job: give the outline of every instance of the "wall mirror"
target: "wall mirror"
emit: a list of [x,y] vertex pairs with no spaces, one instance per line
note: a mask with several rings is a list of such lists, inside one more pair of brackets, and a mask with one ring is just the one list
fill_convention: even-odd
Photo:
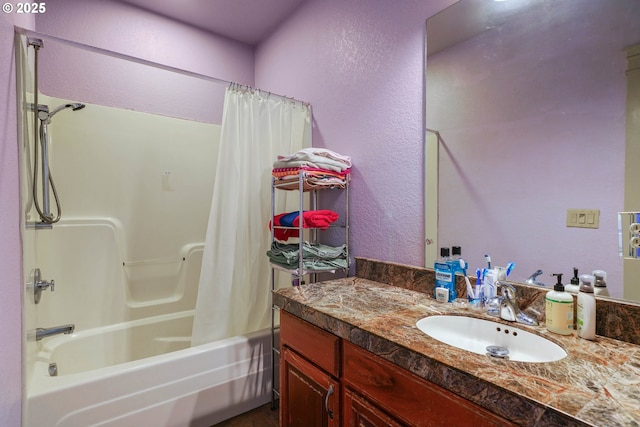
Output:
[[[576,266],[580,274],[602,269],[608,272],[608,285],[611,297],[630,298],[623,286],[623,261],[619,254],[618,211],[640,210],[640,206],[625,208],[625,152],[627,141],[628,58],[631,47],[640,43],[640,2],[633,0],[602,1],[598,0],[462,0],[427,20],[426,127],[437,132],[437,235],[431,241],[427,227],[427,253],[436,253],[428,244],[433,241],[438,247],[460,246],[472,272],[486,265],[484,255],[489,254],[494,265],[504,265],[510,261],[517,263],[509,280],[522,281],[540,268],[545,273],[537,279],[549,286],[554,283],[551,273],[564,273],[563,282],[568,283]],[[577,217],[582,226],[586,221],[592,228],[566,225]],[[426,173],[426,189],[434,188],[433,175]],[[574,210],[593,212],[598,216],[573,216]]]

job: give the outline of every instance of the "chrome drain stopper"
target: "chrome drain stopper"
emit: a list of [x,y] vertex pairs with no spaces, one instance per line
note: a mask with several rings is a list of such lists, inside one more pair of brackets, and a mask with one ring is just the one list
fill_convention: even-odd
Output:
[[509,354],[509,350],[506,347],[493,345],[491,346],[487,346],[486,349],[488,355],[492,357],[503,358],[508,358]]

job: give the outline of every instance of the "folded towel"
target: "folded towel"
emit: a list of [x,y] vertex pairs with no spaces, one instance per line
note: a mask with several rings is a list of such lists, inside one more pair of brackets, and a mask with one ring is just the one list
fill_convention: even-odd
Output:
[[274,168],[296,167],[308,167],[326,169],[339,172],[343,171],[351,167],[351,158],[337,153],[327,149],[311,147],[300,150],[293,154],[286,156],[278,155],[277,160],[273,165]]
[[[307,242],[302,242],[303,270],[325,271],[339,269],[346,269],[348,266],[346,255],[346,244],[336,247]],[[285,244],[277,242],[273,242],[270,249],[267,254],[273,266],[282,268],[288,270],[292,270],[298,267],[300,255],[299,250],[299,244]]]
[[[314,211],[307,211],[303,212],[304,227],[312,227],[324,229],[328,228],[330,224],[334,222],[338,219],[338,215],[336,212],[329,210],[316,210]],[[294,226],[296,225],[295,222],[299,222],[294,220]]]
[[[336,221],[339,217],[338,213],[330,210],[303,211],[303,228],[317,228],[324,229],[328,228],[330,224]],[[275,226],[295,227],[299,227],[299,211],[279,214],[274,217],[273,222]],[[299,230],[293,229],[288,229],[274,228],[274,238],[281,241],[286,241],[292,237],[299,237]],[[269,229],[271,229],[271,220],[269,223]]]
[[[274,238],[281,241],[287,241],[290,237],[299,237],[299,231],[294,229],[290,229],[274,228]],[[277,215],[273,218],[273,222],[275,226],[280,226],[293,227],[293,218],[289,222],[287,217],[293,214],[297,217],[299,213],[297,212],[290,213],[285,213]],[[269,229],[271,229],[271,220],[269,223]],[[283,224],[283,218],[286,218]]]
[[298,167],[309,167],[325,169],[337,172],[340,172],[347,169],[347,167],[340,163],[329,159],[324,159],[319,157],[317,160],[306,159],[294,160],[279,160],[273,163],[273,168]]
[[285,167],[283,168],[276,168],[272,169],[272,175],[277,178],[283,178],[296,177],[302,172],[307,176],[330,176],[345,179],[350,173],[350,168],[342,171],[334,171],[326,169],[317,168],[313,167]]

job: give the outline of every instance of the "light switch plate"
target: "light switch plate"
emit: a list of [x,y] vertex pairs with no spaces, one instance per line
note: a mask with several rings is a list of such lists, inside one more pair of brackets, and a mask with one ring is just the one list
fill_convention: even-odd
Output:
[[566,224],[567,227],[590,228],[595,229],[599,228],[599,223],[600,209],[567,209]]

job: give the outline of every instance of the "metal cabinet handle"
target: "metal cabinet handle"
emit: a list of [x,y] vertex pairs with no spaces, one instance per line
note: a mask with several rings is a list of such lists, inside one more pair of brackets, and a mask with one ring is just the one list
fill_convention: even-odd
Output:
[[325,399],[325,409],[327,412],[330,419],[332,419],[334,418],[334,414],[332,410],[329,409],[328,404],[329,397],[334,393],[334,389],[333,385],[330,385]]

